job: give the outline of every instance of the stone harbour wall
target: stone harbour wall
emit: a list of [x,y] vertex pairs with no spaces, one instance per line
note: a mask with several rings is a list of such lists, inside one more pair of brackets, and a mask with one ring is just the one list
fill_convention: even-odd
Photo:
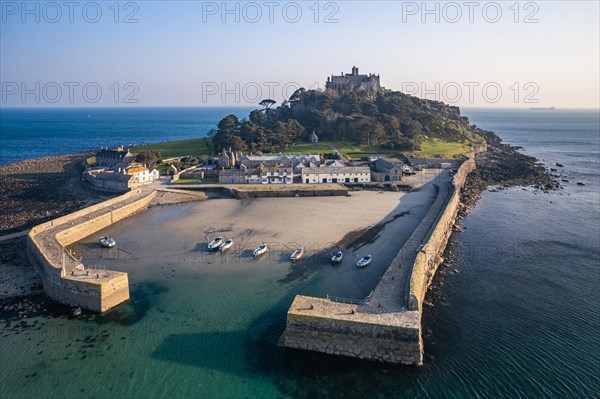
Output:
[[[459,207],[460,193],[468,175],[475,167],[474,151],[459,168],[453,177],[449,194],[439,194],[437,201],[447,199],[442,211],[432,210],[440,213],[420,247],[415,259],[408,270],[410,274],[407,286],[397,303],[388,303],[381,308],[372,306],[367,303],[358,305],[333,302],[328,299],[297,295],[288,312],[286,328],[281,340],[282,345],[289,348],[308,350],[330,354],[353,357],[395,364],[422,365],[423,359],[423,345],[421,319],[423,298],[442,259],[442,255],[452,231]],[[478,145],[475,152],[485,151],[485,145]],[[399,307],[399,302],[404,302],[408,308]],[[383,277],[380,284],[387,282]]]
[[288,313],[285,333],[282,337],[282,344],[286,347],[383,362],[410,365],[421,363],[421,337],[417,312],[404,312],[391,318],[389,314],[361,313],[356,305],[332,302],[324,298],[316,298],[297,295]]
[[463,163],[457,171],[452,180],[453,186],[453,191],[448,201],[444,210],[440,216],[428,239],[416,256],[412,269],[410,284],[410,288],[408,292],[408,309],[421,312],[422,303],[427,290],[439,265],[443,260],[442,256],[452,232],[452,228],[455,222],[458,211],[460,200],[460,190],[465,183],[467,175],[475,168],[474,154],[471,154],[468,160]]
[[128,277],[126,273],[106,270],[90,270],[69,254],[65,247],[81,239],[146,208],[155,196],[155,191],[144,194],[140,188],[123,195],[39,225],[32,228],[27,237],[27,255],[40,276],[47,295],[58,302],[71,306],[75,306],[98,312],[104,312],[129,299]]

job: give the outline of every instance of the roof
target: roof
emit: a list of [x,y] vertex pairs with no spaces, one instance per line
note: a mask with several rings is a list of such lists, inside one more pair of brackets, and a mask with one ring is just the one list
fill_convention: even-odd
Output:
[[115,157],[122,158],[130,154],[128,148],[127,150],[117,149],[102,149],[104,150],[100,150],[97,154],[96,157],[109,157],[113,158]]
[[[403,165],[401,161],[394,158],[390,158],[382,159],[384,158],[380,158],[376,160],[375,159],[374,163],[376,167],[385,169],[389,170],[395,167],[400,167],[400,169]],[[398,162],[396,162],[392,160],[396,160]]]
[[131,167],[127,169],[127,174],[131,174],[141,172],[148,171],[148,168],[140,166],[136,166],[138,167]]
[[370,173],[370,168],[365,166],[361,166],[353,167],[345,166],[343,167],[307,168],[302,168],[302,174],[334,174],[355,173]]

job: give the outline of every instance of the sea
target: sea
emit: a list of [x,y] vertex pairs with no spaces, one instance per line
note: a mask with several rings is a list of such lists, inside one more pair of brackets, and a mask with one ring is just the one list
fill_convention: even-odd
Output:
[[206,137],[210,130],[216,128],[218,121],[231,113],[241,118],[246,117],[253,108],[245,107],[159,108],[133,108],[0,108],[0,165],[33,158],[74,153],[90,150],[97,150],[104,147],[130,146],[202,137]]
[[[285,279],[286,271],[274,266],[257,270],[231,267],[194,269],[171,262],[152,270],[138,264],[127,264],[127,255],[120,261],[130,274],[132,300],[106,315],[87,314],[73,319],[68,309],[55,308],[19,321],[0,311],[0,397],[5,398],[158,398],[542,398],[597,398],[600,391],[600,118],[599,110],[555,110],[463,109],[463,114],[479,127],[494,131],[507,143],[522,147],[523,152],[534,156],[560,174],[562,189],[546,193],[531,187],[491,187],[461,223],[465,232],[453,234],[450,249],[457,260],[439,268],[424,311],[425,359],[423,367],[395,366],[279,348],[276,343],[285,326],[286,312],[295,294],[322,295],[332,267],[326,265],[301,278]],[[2,162],[6,163],[25,158],[80,151],[105,145],[137,143],[203,136],[222,116],[243,111],[232,109],[39,110],[2,111]],[[160,229],[161,216],[157,213],[151,221],[155,229]]]

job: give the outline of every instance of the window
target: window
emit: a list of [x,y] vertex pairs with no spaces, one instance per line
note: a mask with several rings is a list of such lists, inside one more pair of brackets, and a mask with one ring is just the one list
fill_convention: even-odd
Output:
[[322,181],[323,183],[327,183],[327,178],[323,178]]

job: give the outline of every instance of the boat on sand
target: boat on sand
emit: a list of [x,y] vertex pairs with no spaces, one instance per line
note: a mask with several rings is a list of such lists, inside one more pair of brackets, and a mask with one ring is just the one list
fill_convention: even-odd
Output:
[[337,251],[331,258],[331,263],[334,264],[338,264],[342,262],[343,254],[343,252],[341,251]]
[[304,249],[301,247],[299,247],[291,256],[290,258],[292,262],[295,261],[300,260],[304,255]]
[[253,251],[253,255],[255,258],[265,253],[268,249],[267,245],[263,243]]
[[114,247],[116,245],[116,241],[112,238],[107,236],[104,236],[99,238],[100,243],[103,247],[110,248]]
[[221,244],[219,248],[221,252],[224,252],[230,248],[233,244],[233,240],[231,239],[227,239]]
[[364,267],[370,264],[372,260],[372,256],[370,255],[366,255],[368,256],[365,256],[358,261],[357,266],[360,268]]
[[210,251],[214,251],[218,250],[223,242],[223,237],[219,236],[214,239],[208,244],[208,250]]

